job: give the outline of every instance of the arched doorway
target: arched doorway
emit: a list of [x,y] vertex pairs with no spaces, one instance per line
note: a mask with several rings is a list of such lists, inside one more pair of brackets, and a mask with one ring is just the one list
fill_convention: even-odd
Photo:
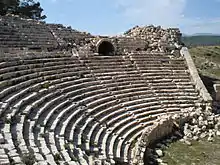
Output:
[[102,40],[98,42],[97,47],[97,51],[99,54],[100,55],[109,56],[114,55],[115,51],[114,45],[109,41],[105,40]]

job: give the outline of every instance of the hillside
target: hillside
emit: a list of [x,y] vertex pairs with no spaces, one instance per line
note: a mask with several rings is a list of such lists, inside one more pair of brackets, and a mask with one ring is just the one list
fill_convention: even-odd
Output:
[[196,46],[211,46],[220,45],[220,36],[218,35],[197,35],[195,36],[184,36],[182,37],[182,41],[185,45],[189,47]]
[[194,47],[189,49],[190,52],[197,68],[203,81],[208,89],[211,94],[213,90],[212,87],[214,82],[219,81],[220,81],[220,46],[200,46],[198,47]]

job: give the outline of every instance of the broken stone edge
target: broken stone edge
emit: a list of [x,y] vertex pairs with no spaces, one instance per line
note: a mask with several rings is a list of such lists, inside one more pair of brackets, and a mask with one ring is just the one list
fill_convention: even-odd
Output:
[[199,92],[200,95],[206,103],[211,104],[212,104],[213,99],[212,98],[207,90],[200,77],[198,73],[197,69],[189,52],[187,47],[183,47],[182,49],[181,47],[180,53],[185,59],[191,76],[192,80],[194,83],[196,88]]

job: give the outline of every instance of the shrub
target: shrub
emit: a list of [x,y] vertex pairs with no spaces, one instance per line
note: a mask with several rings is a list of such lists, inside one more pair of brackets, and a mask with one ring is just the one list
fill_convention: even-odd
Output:
[[22,160],[25,165],[33,165],[35,162],[36,161],[34,155],[31,153],[23,155]]
[[42,87],[43,88],[49,88],[50,85],[49,82],[47,82],[43,84]]
[[62,159],[59,153],[57,153],[54,155],[54,159],[57,164],[59,164],[59,161],[63,160]]

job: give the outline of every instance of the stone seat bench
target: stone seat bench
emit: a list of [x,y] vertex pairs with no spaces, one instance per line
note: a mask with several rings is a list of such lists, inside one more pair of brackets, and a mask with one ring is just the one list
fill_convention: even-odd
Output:
[[[87,120],[87,124],[84,125],[84,126],[88,124],[89,122]],[[86,121],[82,122],[84,121],[81,122],[84,123]],[[84,118],[83,120],[85,120]]]
[[[43,82],[39,83],[37,85],[37,83],[33,86],[31,86],[27,88],[26,88],[22,91],[14,95],[14,93],[11,98],[10,96],[8,100],[5,101],[8,103],[8,104],[12,102],[14,100],[16,100],[16,98],[20,97],[26,93],[32,91],[36,91],[38,88],[40,91],[40,88],[44,82],[42,83]],[[53,83],[51,83],[49,89],[52,89],[53,85],[52,87]],[[53,82],[52,80],[51,82]],[[56,82],[55,80],[54,82]]]
[[129,87],[130,86],[134,85],[135,84],[144,84],[145,81],[144,80],[140,80],[139,76],[138,78],[126,77],[128,78],[117,79],[117,81],[112,79],[108,80],[101,80],[100,83],[106,88],[111,88],[116,86],[120,86],[119,87],[124,85]]
[[189,92],[181,91],[178,89],[170,89],[172,90],[168,89],[160,89],[162,90],[155,91],[157,96],[160,97],[166,97],[164,98],[169,97],[179,98],[181,97],[190,96],[187,98],[191,98],[191,97],[195,99],[197,96],[198,98],[198,93],[194,91],[195,92]]
[[[55,143],[54,136],[53,132],[50,133],[48,139],[49,137],[49,141],[50,143],[49,144],[45,143],[46,145],[49,149],[52,156],[52,159],[56,159],[54,158],[57,154],[62,157],[60,158],[63,159],[59,161],[61,164],[65,162],[63,155],[60,155],[60,152],[57,150]],[[42,140],[43,141],[45,140],[43,138],[39,138],[42,144]]]
[[[122,159],[122,162],[127,162],[131,164],[132,162],[133,157],[132,153],[135,148],[133,144],[136,141],[138,141],[138,139],[141,135],[143,130],[140,126],[141,130],[136,129],[133,133],[133,136],[128,136],[124,138],[124,140],[121,145],[122,146],[121,149],[120,156],[121,154],[120,158]],[[144,128],[149,127],[151,127],[152,123],[148,122],[150,123],[144,124]]]
[[133,77],[127,76],[129,77],[123,77],[115,79],[115,82],[119,83],[117,84],[119,85],[124,82],[125,84],[126,82],[131,84],[140,83],[147,82],[143,80],[145,79],[142,79],[142,78],[138,76],[137,77]]
[[140,75],[136,74],[138,73],[130,74],[124,74],[126,73],[122,74],[124,73],[112,76],[111,75],[103,76],[97,76],[97,79],[100,80],[106,80],[111,79],[117,81],[129,79],[127,80],[140,80],[138,81],[143,82],[143,80]]
[[[17,87],[17,92],[15,89],[15,93],[16,91],[17,93],[12,95],[11,97],[8,90],[7,94],[8,100],[6,100],[6,102],[10,102],[11,101],[17,97],[19,96],[19,97],[23,96],[21,95],[24,94],[29,91],[39,91],[44,83],[49,83],[48,81],[41,82],[39,81],[35,81],[35,84],[33,85],[29,84],[31,85],[25,88],[26,89],[20,90],[24,87],[21,86],[22,83],[19,84],[19,87]],[[54,80],[50,81],[50,86],[49,88],[50,90],[53,86],[55,84],[61,81],[66,80],[64,79],[56,79],[58,80]],[[67,80],[70,80],[77,77],[70,77],[72,78],[68,78]],[[35,79],[38,80],[42,80],[40,79]],[[13,92],[13,91],[9,91],[12,92]],[[9,87],[8,89],[10,89]]]
[[126,67],[131,65],[129,64],[131,63],[125,62],[120,62],[114,61],[116,62],[112,62],[100,63],[102,62],[98,63],[93,63],[95,62],[91,63],[86,63],[84,62],[86,66],[90,69],[95,69],[93,70],[97,69],[101,69],[99,70],[103,69],[103,70],[107,68],[108,69],[113,68],[113,66],[116,68],[132,68],[130,67]]
[[150,114],[160,113],[164,111],[164,110],[160,104],[158,104],[152,103],[152,105],[141,107],[143,108],[138,108],[138,109],[134,106],[129,107],[127,110],[131,112],[136,115],[141,114],[143,111],[143,113],[148,112]]
[[18,98],[22,98],[23,97],[30,91],[32,90],[30,89],[36,89],[37,87],[37,85],[32,86],[31,88],[27,88],[19,91],[15,94],[14,94],[11,96],[9,96],[3,99],[4,101],[4,108],[2,105],[1,109],[2,107],[2,114],[3,112],[5,113],[9,107],[9,106],[13,105],[13,101],[14,103]]
[[148,61],[145,63],[136,63],[137,68],[141,70],[142,69],[158,69],[158,68],[162,70],[162,69],[177,70],[186,70],[187,68],[186,66],[182,64],[178,65],[169,65],[165,64],[167,65],[157,62],[152,62]]
[[81,59],[85,64],[91,67],[101,66],[105,66],[110,65],[119,67],[120,65],[125,64],[125,65],[130,63],[127,63],[129,62],[122,60],[124,59],[119,59],[119,60],[116,58],[112,59],[104,59],[106,60],[98,59],[97,60],[91,59],[93,60],[89,59],[88,60],[86,59]]
[[[131,132],[140,127],[142,127],[142,128],[144,127],[135,120],[131,121],[125,125],[125,122],[124,125],[119,128],[118,129],[117,126],[115,126],[113,130],[114,134],[113,136],[109,136],[107,139],[107,144],[109,144],[109,146],[107,146],[106,151],[107,152],[109,156],[113,156],[115,158],[120,158],[120,150],[121,146],[118,146],[118,144],[121,138],[122,140],[120,141],[122,141],[126,134],[127,133],[131,131]],[[117,131],[116,130],[114,132],[114,129],[115,129],[117,128]],[[119,155],[118,153],[119,151]]]
[[[139,109],[144,110],[149,110],[147,109],[151,110],[151,108],[149,107],[156,108],[157,108],[158,103],[155,98],[154,101],[152,98],[152,101],[139,103],[137,104],[132,104],[128,106],[126,106],[127,111],[129,111],[133,113],[139,113]],[[157,112],[156,109],[152,109],[155,110],[155,114]]]
[[140,57],[138,58],[136,57],[131,59],[133,60],[137,63],[143,63],[149,61],[155,61],[165,63],[166,62],[168,63],[172,60],[168,58],[163,58],[159,57],[161,58],[147,57]]
[[[117,111],[117,109],[118,107],[122,108],[125,104],[128,106],[128,102],[127,104],[126,103],[125,99],[125,97],[123,102],[120,102],[120,100],[116,100],[117,103],[118,101],[118,105],[117,104],[114,106],[110,108],[108,108],[100,112],[97,112],[97,114],[95,114],[96,119],[97,118],[101,118],[100,122],[103,121],[107,120],[110,116],[114,115],[116,111],[116,115],[118,113],[120,113],[120,111]],[[89,110],[90,114],[93,110],[95,111],[97,109],[94,109],[90,111]],[[114,110],[114,111],[112,110],[113,108]],[[145,97],[147,97],[146,95]],[[150,105],[152,105],[151,103]],[[131,108],[131,105],[130,106]],[[123,109],[122,110],[123,112]],[[127,109],[126,110],[127,112]]]
[[143,96],[146,96],[144,95],[151,97],[152,95],[151,91],[149,90],[147,89],[149,88],[144,87],[140,88],[137,88],[136,92],[134,89],[129,90],[128,88],[128,90],[118,91],[112,93],[115,97],[117,99],[123,99],[128,98],[128,100],[135,96],[136,97],[143,98]]
[[130,56],[131,60],[134,60],[139,62],[140,61],[158,61],[167,62],[165,61],[174,62],[179,62],[181,63],[185,60],[182,58],[171,58],[167,56]]
[[175,74],[172,72],[150,72],[143,70],[141,70],[142,75],[149,77],[147,76],[151,77],[149,76],[163,76],[167,77],[172,76],[172,77],[177,76],[177,77],[184,76],[188,76],[188,74],[184,73],[179,74]]
[[[148,118],[150,119],[138,120],[137,121],[135,120],[130,122],[126,124],[125,125],[126,121],[124,123],[122,127],[122,125],[119,127],[117,126],[113,128],[116,129],[121,128],[117,131],[118,132],[114,131],[114,136],[112,136],[108,137],[107,141],[108,142],[106,143],[110,145],[108,150],[108,148],[107,147],[106,152],[107,152],[109,156],[113,156],[113,158],[115,154],[114,149],[115,149],[114,146],[117,145],[117,139],[121,136],[119,135],[123,136],[126,129],[129,131],[129,129],[133,131],[132,128],[136,129],[139,127],[143,127],[144,125],[144,123],[148,123],[152,117]],[[142,123],[140,126],[139,123]],[[136,128],[135,127],[136,125]]]
[[150,57],[146,56],[140,56],[142,57],[138,56],[140,57],[134,56],[136,57],[131,57],[130,59],[135,61],[139,63],[139,62],[142,63],[144,62],[142,61],[158,61],[163,63],[167,63],[165,62],[169,63],[173,62],[178,63],[178,62],[180,63],[184,61],[184,59],[175,58],[165,57],[166,56],[161,57],[149,56]]
[[[105,132],[106,132],[104,129],[103,134],[103,135],[99,136],[95,137],[95,141],[94,142],[100,146],[101,145],[103,147],[102,150],[103,151],[109,154],[109,152],[104,150],[108,147],[106,146],[105,148],[105,144],[107,144],[112,145],[109,143],[107,143],[108,137],[112,135],[113,137],[114,131],[113,132],[114,128],[122,126],[125,123],[127,123],[132,120],[132,117],[127,117],[129,116],[125,113],[121,115],[116,118],[113,119],[108,121],[110,123],[106,123],[111,126],[110,133],[109,131],[107,135]],[[107,140],[105,141],[100,141],[100,138],[104,140]],[[105,136],[106,136],[106,138],[104,137],[100,137],[104,135]],[[106,155],[105,153],[104,155]],[[109,130],[109,127],[108,128]]]
[[[42,136],[39,141],[41,145],[41,147],[38,147],[38,145],[36,145],[34,139],[35,141],[34,135],[32,133],[32,129],[34,126],[34,122],[32,121],[30,122],[29,131],[29,140],[30,148],[34,150],[35,157],[38,162],[47,161],[48,163],[52,163],[56,164],[55,163],[53,159],[48,159],[49,156],[50,158],[50,154],[51,154],[48,148],[44,147],[47,145],[44,143],[43,142]],[[42,157],[46,159],[42,160]]]
[[121,69],[125,68],[123,69],[128,68],[131,66],[129,63],[124,63],[124,64],[119,66],[115,65],[99,65],[89,64],[88,67],[89,69],[94,70],[98,69],[99,70],[105,70],[108,69],[106,70],[112,69],[116,69],[117,66],[117,68],[120,67]]
[[[41,115],[44,112],[44,110],[48,105],[50,105],[51,103],[53,103],[53,100],[51,100],[52,101],[47,104],[44,107],[42,107],[42,110],[40,109],[35,117],[37,119],[39,115]],[[55,98],[54,100],[57,100],[58,102],[59,98],[62,98],[62,101],[64,98],[68,98],[67,96],[68,96],[68,93],[65,94],[65,95],[62,95],[57,98]],[[64,93],[63,93],[64,94]]]
[[99,104],[99,103],[103,103],[101,102],[111,99],[112,96],[109,93],[106,89],[101,89],[94,91],[85,93],[84,96],[85,96],[81,101],[82,104],[86,104],[88,108],[90,108]]
[[67,53],[65,54],[61,52],[58,51],[53,53],[43,52],[35,52],[29,51],[24,54],[22,52],[20,53],[18,49],[19,57],[17,53],[15,52],[5,53],[3,58],[0,60],[6,62],[7,66],[12,66],[13,62],[14,63],[21,65],[25,63],[26,64],[32,64],[39,63],[39,64],[43,62],[54,62],[63,61],[68,62],[66,61],[70,59],[72,60],[79,63],[79,61],[71,56],[71,54]]
[[78,67],[80,69],[84,68],[78,64],[77,64],[73,62],[69,63],[71,62],[66,62],[60,61],[62,62],[55,62],[39,63],[26,65],[22,65],[10,66],[3,68],[0,69],[0,73],[2,74],[6,74],[7,72],[7,74],[11,72],[15,72],[17,73],[21,72],[20,75],[24,74],[26,73],[22,73],[26,71],[27,72],[30,68],[33,71],[40,71],[40,69],[44,68],[46,69],[47,67],[51,67],[51,71],[53,69],[60,69],[65,68]]
[[[6,87],[5,91],[9,91],[8,89],[13,89],[17,86],[27,85],[27,82],[30,86],[30,84],[43,79],[49,80],[57,78],[55,79],[58,79],[64,77],[76,76],[77,75],[86,73],[87,74],[86,72],[82,72],[80,73],[75,71],[71,72],[66,72],[66,70],[64,70],[57,72],[59,71],[53,72],[55,71],[47,71],[39,73],[32,73],[34,74],[18,77],[17,77],[8,81],[5,81],[1,82],[2,86],[2,88],[5,84],[9,86],[10,85],[17,84],[13,86],[10,86],[7,90],[7,88]],[[29,79],[30,78],[32,79]]]
[[[121,131],[120,136],[119,134],[116,140],[115,140],[113,149],[114,153],[114,157],[122,160],[122,162],[129,162],[130,159],[131,161],[131,157],[129,157],[129,153],[128,151],[129,147],[133,141],[139,137],[140,137],[142,130],[147,127],[152,125],[152,122],[149,122],[142,125],[137,125],[133,127],[128,127]],[[132,150],[131,147],[130,150]]]
[[147,103],[153,101],[155,101],[157,99],[153,97],[150,98],[146,97],[147,98],[142,98],[129,101],[128,101],[124,103],[123,104],[124,107],[128,107],[128,106],[137,104],[138,105],[143,103]]
[[181,81],[185,79],[186,80],[190,81],[190,77],[187,75],[178,76],[174,75],[176,76],[172,75],[165,75],[167,74],[161,75],[157,75],[147,76],[144,72],[143,75],[144,79],[148,79],[146,80],[150,79],[148,80],[155,79],[162,79],[166,78],[173,79],[173,81],[178,80],[176,81]]
[[94,69],[90,70],[93,71],[91,72],[95,74],[102,73],[113,73],[122,72],[131,73],[129,72],[130,70],[132,74],[133,68],[121,68],[117,67],[119,68],[105,69]]
[[4,138],[2,133],[0,131],[0,160],[1,164],[9,165],[10,163],[9,158],[5,151],[1,146],[5,144],[6,142],[6,140]]
[[149,74],[150,75],[155,74],[159,74],[174,75],[188,75],[188,74],[185,70],[176,72],[171,70],[147,70],[143,69],[139,71],[141,71],[141,73],[146,73],[146,75]]
[[15,147],[19,153],[20,154],[22,155],[25,154],[29,153],[28,146],[26,146],[26,145],[22,131],[23,130],[23,126],[22,122],[24,121],[24,117],[21,117],[21,119],[19,123],[15,123],[17,124],[11,126],[11,131],[12,129],[11,133],[13,142],[15,144],[17,143],[16,147]]
[[165,67],[170,67],[174,66],[172,67],[178,66],[176,67],[180,66],[179,67],[187,68],[188,67],[184,64],[184,60],[173,60],[169,59],[165,60],[154,58],[146,60],[142,59],[133,59],[132,62],[133,63],[137,65],[138,66],[159,66],[157,65]]
[[130,72],[126,71],[120,72],[121,71],[111,72],[97,72],[99,73],[91,72],[95,74],[94,75],[98,77],[101,76],[117,76],[118,75],[129,74],[127,75],[131,74],[135,74],[139,72],[135,71],[131,70]]
[[50,76],[52,77],[56,76],[53,74],[55,74],[60,77],[63,75],[61,74],[72,74],[70,73],[77,75],[82,74],[86,74],[89,72],[81,71],[80,74],[78,70],[78,72],[65,69],[61,69],[63,70],[57,70],[53,71],[52,69],[52,71],[50,70],[42,72],[35,73],[31,73],[27,75],[22,76],[13,78],[9,80],[5,81],[3,81],[1,82],[2,86],[5,85],[9,85],[18,84],[24,81],[30,81],[30,79],[33,79],[39,77],[52,75]]
[[[74,109],[76,108],[76,104],[73,104],[63,110],[56,118],[52,123],[50,128],[48,128],[50,131],[51,133],[51,131],[54,132],[55,136],[59,135],[59,132],[58,134],[57,130],[59,127],[58,125],[60,121],[60,119],[63,120],[62,118],[64,118],[63,114],[64,115],[65,113],[69,113],[66,111],[70,111],[69,112]],[[55,142],[58,141],[58,145],[56,142],[56,147],[59,152],[63,151],[65,150],[64,145],[65,143],[60,144],[59,141],[59,140],[64,138],[65,137],[61,138],[63,137],[57,137],[59,138],[55,138]],[[70,157],[65,154],[66,160],[67,158],[69,162],[71,159]],[[62,141],[64,142],[63,139]]]

